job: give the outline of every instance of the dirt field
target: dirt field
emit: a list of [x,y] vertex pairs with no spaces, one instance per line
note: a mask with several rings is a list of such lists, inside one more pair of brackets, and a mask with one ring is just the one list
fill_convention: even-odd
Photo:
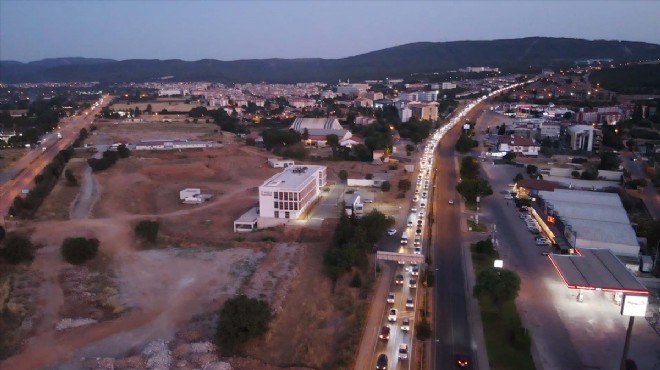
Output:
[[[200,138],[223,141],[225,148],[174,152],[133,152],[129,158],[121,159],[111,168],[93,175],[99,184],[99,194],[89,219],[68,220],[69,207],[76,195],[76,187],[67,187],[62,178],[44,204],[36,220],[19,224],[40,247],[33,262],[25,271],[11,273],[12,285],[0,280],[0,294],[6,285],[9,298],[0,304],[21,312],[14,318],[23,324],[18,328],[12,327],[11,339],[24,342],[20,351],[0,364],[0,369],[36,369],[55,365],[59,368],[86,369],[143,369],[159,363],[165,368],[227,368],[210,344],[217,311],[228,297],[240,292],[269,301],[277,314],[268,336],[248,345],[247,352],[253,357],[274,365],[295,364],[316,368],[338,363],[336,359],[350,360],[355,339],[350,335],[359,325],[364,302],[355,289],[341,289],[342,294],[333,294],[329,280],[322,273],[322,255],[333,229],[332,221],[319,228],[280,227],[248,234],[233,234],[233,221],[257,202],[257,187],[268,177],[281,170],[267,167],[266,158],[273,156],[260,149],[241,145],[230,133],[215,133],[212,125],[159,124],[127,125],[100,124],[97,131],[113,140],[165,137]],[[99,257],[81,266],[70,266],[60,257],[60,246],[65,237],[96,237],[100,242]],[[161,226],[158,242],[146,250],[133,237],[133,226],[141,219],[157,219]],[[349,162],[328,163],[328,182],[336,182],[339,170],[344,168],[357,177],[389,168]],[[215,195],[211,200],[200,205],[180,204],[178,191],[190,186]],[[249,359],[231,359],[233,369],[276,368]],[[70,161],[69,166],[78,177],[87,158]],[[387,197],[395,197],[397,177]],[[401,176],[403,166],[391,171]]]
[[17,160],[25,153],[25,149],[2,149],[0,152],[0,170],[3,170],[13,164]]

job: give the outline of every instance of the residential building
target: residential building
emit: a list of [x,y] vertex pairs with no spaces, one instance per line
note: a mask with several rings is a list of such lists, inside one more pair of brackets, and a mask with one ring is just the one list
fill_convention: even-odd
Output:
[[382,92],[377,92],[369,91],[364,94],[364,97],[373,101],[378,100],[380,100],[384,98],[384,96]]
[[285,159],[273,158],[269,158],[267,161],[268,165],[273,168],[284,168],[295,165],[295,163],[293,160]]
[[342,83],[337,86],[337,94],[340,95],[354,96],[356,97],[361,95],[365,93],[368,88],[368,84],[346,84]]
[[326,167],[311,165],[296,165],[287,167],[281,172],[267,179],[259,188],[259,226],[264,227],[287,222],[292,219],[298,219],[314,202],[318,197],[326,183]]
[[539,125],[539,130],[541,138],[559,138],[561,131],[561,126],[559,122],[551,121],[545,121]]
[[0,140],[6,142],[8,142],[10,138],[16,136],[16,132],[14,131],[0,131]]
[[439,104],[436,102],[431,102],[429,103],[412,103],[407,106],[411,109],[412,116],[417,118],[420,120],[427,120],[434,121],[438,119],[438,108]]
[[161,89],[158,91],[158,95],[161,96],[170,96],[183,95],[183,91],[181,89],[167,88],[165,89]]
[[535,143],[533,139],[525,137],[517,137],[512,135],[510,136],[500,136],[498,146],[498,151],[503,152],[512,152],[517,154],[521,154],[525,156],[538,156],[541,146]]
[[442,89],[445,90],[455,89],[457,87],[456,84],[449,82],[443,82],[441,86]]
[[570,138],[570,145],[573,150],[596,151],[600,148],[600,144],[602,140],[602,135],[601,131],[589,125],[576,125],[568,128],[568,134]]
[[409,107],[405,106],[398,108],[399,117],[402,123],[405,123],[409,121],[412,116],[412,111]]
[[437,90],[434,90],[430,91],[422,91],[418,92],[418,97],[419,101],[426,102],[433,102],[438,100],[438,92]]

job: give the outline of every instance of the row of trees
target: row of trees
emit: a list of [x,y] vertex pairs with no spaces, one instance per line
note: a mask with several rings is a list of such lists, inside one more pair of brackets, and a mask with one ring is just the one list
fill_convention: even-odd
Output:
[[394,219],[387,217],[379,211],[374,210],[360,218],[346,215],[342,205],[340,218],[335,230],[331,246],[326,252],[324,256],[324,266],[327,274],[335,283],[340,276],[349,271],[354,267],[362,268],[366,268],[368,264],[367,253],[371,251],[373,246],[378,242],[388,228],[394,223]]
[[119,158],[127,158],[130,154],[130,149],[127,148],[125,144],[118,145],[117,151],[108,150],[103,153],[102,158],[99,159],[95,158],[89,158],[87,162],[94,172],[105,170],[115,164]]
[[477,197],[484,197],[493,194],[492,188],[487,180],[479,176],[481,168],[480,163],[477,158],[471,156],[467,156],[462,159],[460,168],[461,182],[457,185],[456,189],[464,198],[467,204],[473,205],[476,204]]
[[25,197],[17,196],[14,200],[12,205],[9,210],[9,214],[19,218],[31,218],[41,205],[46,197],[55,185],[64,168],[74,152],[72,146],[60,151],[48,165],[34,179],[35,184]]

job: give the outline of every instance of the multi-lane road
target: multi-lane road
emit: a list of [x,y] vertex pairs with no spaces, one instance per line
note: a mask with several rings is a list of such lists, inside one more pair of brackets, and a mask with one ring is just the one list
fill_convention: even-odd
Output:
[[[61,128],[43,137],[41,145],[34,149],[26,149],[26,154],[20,158],[17,162],[2,172],[0,179],[0,219],[4,219],[15,198],[25,189],[31,188],[35,177],[47,166],[60,151],[73,143],[82,128],[87,128],[93,121],[95,116],[102,108],[110,102],[109,95],[102,96],[102,102],[95,107],[88,109],[80,115],[61,119],[60,124]],[[62,138],[57,138],[59,133]]]

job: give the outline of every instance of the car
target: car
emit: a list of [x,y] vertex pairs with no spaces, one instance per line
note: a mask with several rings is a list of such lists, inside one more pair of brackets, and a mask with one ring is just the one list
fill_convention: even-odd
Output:
[[454,200],[453,199],[449,199],[448,202],[450,205],[453,204],[454,204]]
[[538,240],[535,242],[537,246],[549,246],[550,244],[550,242],[546,240]]
[[422,209],[421,211],[418,212],[418,217],[424,217],[425,213]]
[[469,359],[466,355],[462,355],[458,354],[460,355],[455,355],[455,358],[456,366],[460,368],[466,368],[468,367],[470,363]]
[[416,254],[421,255],[422,253],[422,248],[420,247],[415,247],[414,250],[414,254]]
[[410,288],[417,288],[417,280],[415,279],[411,279],[410,278],[409,283]]
[[412,297],[408,297],[406,301],[406,308],[414,308],[414,301]]
[[426,204],[422,202],[421,204],[420,202],[420,208],[423,209],[426,207]]
[[427,192],[423,192],[422,194],[422,198],[425,199],[427,198]]
[[406,262],[403,260],[399,260],[398,263],[398,265],[403,265],[401,266],[405,265]]
[[411,212],[417,212],[417,208],[416,207],[412,207],[411,210]]
[[423,225],[423,221],[422,219],[418,219],[417,224],[418,227],[421,227]]
[[399,359],[407,359],[408,357],[408,345],[404,343],[402,343],[401,345],[400,343],[398,354]]
[[388,358],[386,354],[380,354],[377,360],[376,369],[379,370],[386,370],[388,366]]
[[420,192],[419,189],[416,189],[415,191],[415,195],[419,195]]
[[421,235],[422,231],[422,230],[423,229],[419,228],[417,229],[416,230],[416,235]]
[[388,321],[391,322],[396,322],[397,318],[397,313],[398,313],[397,309],[393,308],[389,310],[388,315]]
[[391,236],[396,234],[397,232],[397,230],[393,228],[389,228],[387,231],[387,234]]
[[421,244],[421,238],[420,236],[416,236],[414,242],[414,246],[420,246]]
[[551,254],[548,252],[542,252],[541,255],[544,256],[548,256]]
[[407,225],[408,227],[412,227],[413,226],[413,222],[412,220],[408,220]]
[[384,340],[388,340],[390,336],[390,330],[391,330],[389,326],[386,325],[382,327],[379,336],[379,338]]
[[404,331],[409,331],[410,329],[410,319],[406,318],[405,317],[402,321],[401,326],[401,330]]
[[414,266],[412,267],[411,268],[411,275],[414,276],[418,276],[419,274],[419,266]]
[[396,276],[395,280],[395,284],[403,284],[404,278],[402,274],[400,274]]
[[387,303],[393,304],[395,301],[395,293],[393,292],[389,292],[391,293],[388,293],[386,301],[387,301]]
[[504,194],[504,199],[509,199],[507,200],[513,199],[513,196],[509,194],[505,195]]
[[419,199],[417,195],[416,194],[413,198],[413,202],[417,202]]

